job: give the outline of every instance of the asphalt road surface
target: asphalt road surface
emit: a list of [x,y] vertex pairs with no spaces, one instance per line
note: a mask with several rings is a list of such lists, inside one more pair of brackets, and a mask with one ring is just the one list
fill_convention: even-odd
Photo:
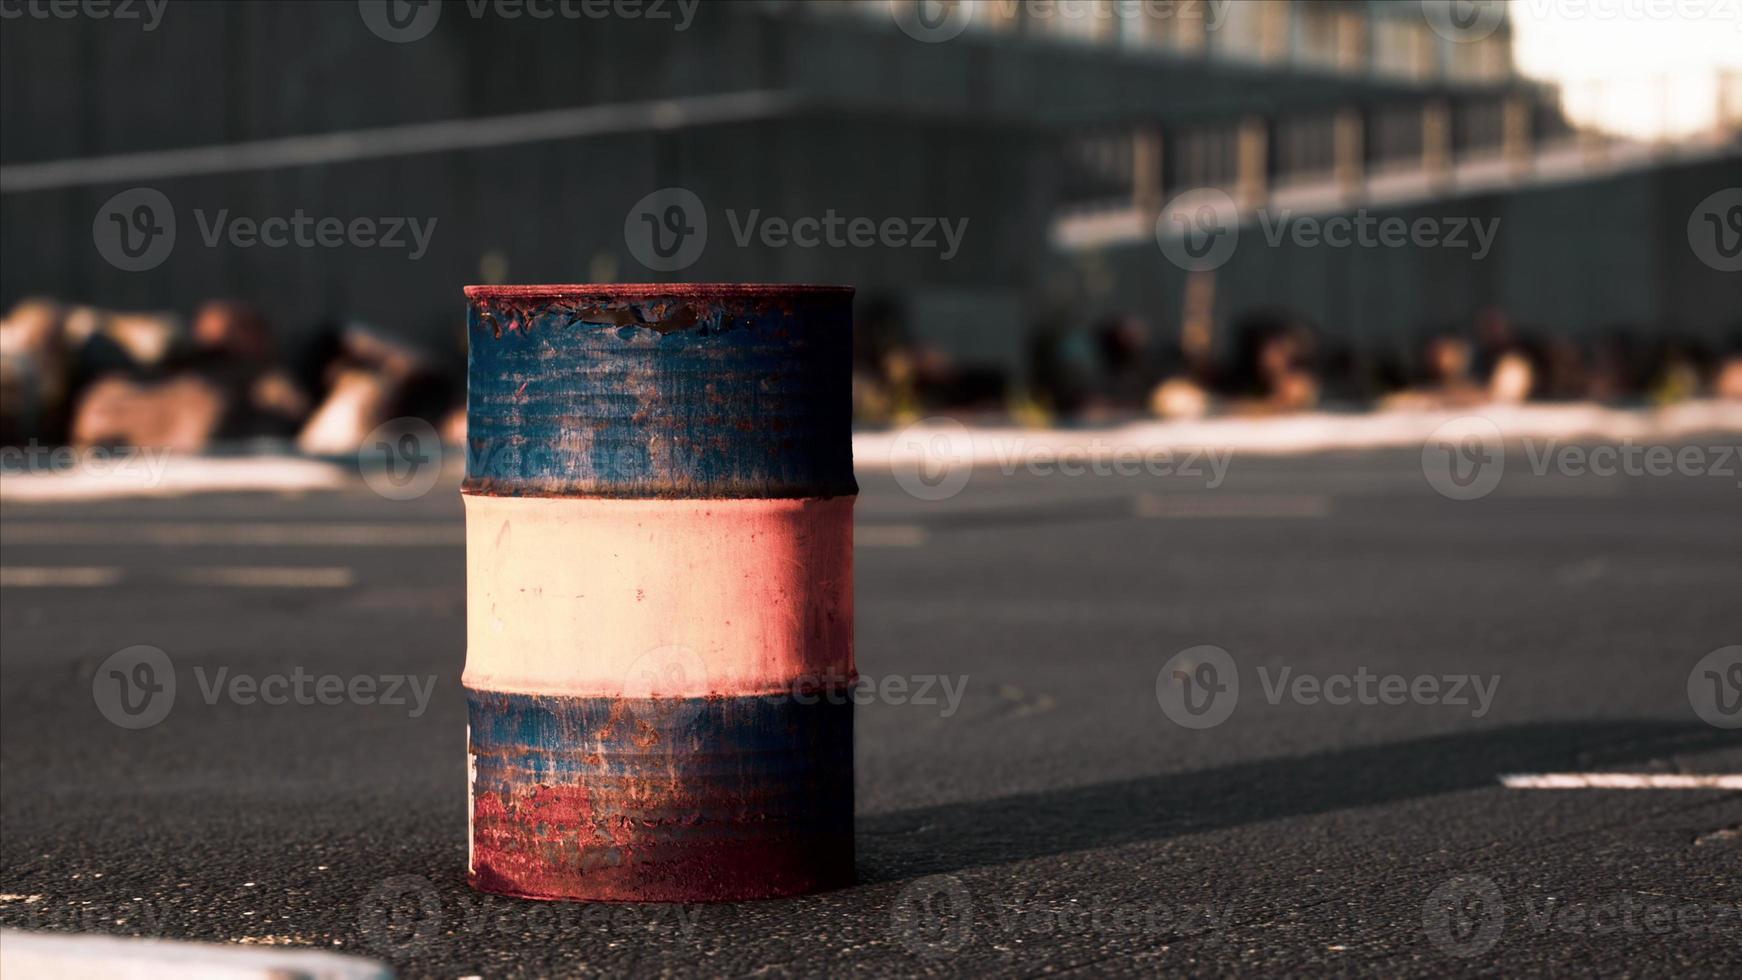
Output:
[[[1740,976],[1742,964],[1742,793],[1708,779],[1639,788],[1509,789],[1501,775],[1623,773],[1656,777],[1742,774],[1742,731],[1724,647],[1742,643],[1742,494],[1735,475],[1538,475],[1518,456],[1491,494],[1457,501],[1433,490],[1414,451],[1235,459],[1217,487],[1207,476],[977,472],[959,495],[933,502],[905,493],[887,471],[862,473],[857,564],[859,668],[878,693],[857,710],[858,885],[794,900],[676,907],[529,903],[476,894],[466,888],[463,551],[454,485],[407,502],[355,491],[6,506],[0,517],[2,710],[0,926],[326,947],[378,957],[408,976],[674,973],[713,976],[1072,974]],[[131,730],[98,673],[110,656],[141,644],[165,652],[177,686],[159,723]],[[306,686],[282,705],[232,693],[234,676]],[[312,696],[327,675],[347,685],[332,705]]]

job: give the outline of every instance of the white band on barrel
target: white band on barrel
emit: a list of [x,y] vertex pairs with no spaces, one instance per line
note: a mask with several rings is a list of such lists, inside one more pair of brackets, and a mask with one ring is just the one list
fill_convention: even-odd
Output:
[[463,683],[473,690],[572,696],[733,696],[789,690],[797,679],[841,679],[852,671],[852,498],[681,500],[470,495],[466,496],[468,651]]

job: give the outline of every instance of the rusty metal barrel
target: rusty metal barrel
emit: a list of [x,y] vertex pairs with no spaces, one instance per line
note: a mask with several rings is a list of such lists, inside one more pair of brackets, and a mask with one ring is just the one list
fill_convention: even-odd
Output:
[[468,879],[479,890],[545,900],[710,901],[791,895],[847,884],[853,879],[852,701],[840,696],[853,680],[851,288],[772,285],[468,286],[467,641],[468,756],[470,789]]

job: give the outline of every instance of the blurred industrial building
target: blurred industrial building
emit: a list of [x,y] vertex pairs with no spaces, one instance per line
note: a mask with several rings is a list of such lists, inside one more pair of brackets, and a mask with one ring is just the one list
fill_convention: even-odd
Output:
[[[1104,409],[1192,414],[1216,396],[1272,408],[1373,404],[1416,388],[1492,390],[1496,365],[1521,350],[1530,377],[1507,397],[1652,397],[1721,389],[1742,321],[1742,278],[1703,260],[1689,242],[1690,217],[1742,170],[1742,72],[1561,90],[1518,74],[1504,6],[1370,2],[762,0],[584,8],[541,3],[263,2],[169,5],[154,28],[113,18],[13,19],[0,34],[0,306],[8,309],[9,438],[75,427],[77,407],[23,408],[88,381],[94,367],[54,368],[37,333],[62,331],[64,348],[109,335],[115,362],[143,365],[187,345],[253,358],[242,397],[293,434],[356,373],[377,377],[377,390],[346,395],[378,416],[457,399],[462,284],[476,282],[816,280],[858,285],[863,416],[877,422],[938,405],[1059,417]],[[1340,247],[1265,239],[1280,215],[1497,226],[1490,248]],[[358,244],[284,248],[213,235],[216,221],[297,217],[421,222],[430,231],[423,251]],[[160,191],[174,213],[174,250],[146,272],[107,262],[93,238],[106,203],[133,187]],[[628,241],[638,203],[664,187],[691,191],[707,214],[707,245],[682,269],[651,269]],[[835,218],[957,225],[959,247],[770,243],[755,221]],[[1229,204],[1215,230],[1238,229],[1240,247],[1211,265],[1176,262],[1162,244],[1170,201],[1207,189]],[[1606,130],[1603,107],[1625,99],[1675,121],[1651,133]],[[180,324],[211,299],[247,306],[204,335]],[[167,311],[161,327],[119,325],[101,310]],[[19,308],[60,326],[19,327]],[[96,425],[90,439],[129,439]]]

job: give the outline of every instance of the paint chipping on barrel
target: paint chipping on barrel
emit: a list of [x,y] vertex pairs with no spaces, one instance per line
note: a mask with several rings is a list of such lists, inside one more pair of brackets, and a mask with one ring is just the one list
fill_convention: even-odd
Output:
[[469,452],[467,477],[469,881],[484,891],[542,899],[704,901],[791,895],[848,884],[853,878],[852,704],[843,694],[852,682],[852,471],[850,429],[851,291],[830,286],[470,286]]
[[468,491],[502,495],[586,495],[646,498],[777,498],[854,495],[850,438],[851,411],[851,295],[840,291],[774,288],[762,293],[738,290],[616,296],[599,292],[557,297],[519,292],[477,291],[469,314]]
[[474,856],[471,879],[480,889],[530,897],[572,897],[580,881],[588,898],[613,900],[708,901],[795,894],[847,884],[852,878],[852,809],[851,704],[840,698],[720,697],[693,699],[676,708],[646,699],[545,697],[467,692],[473,727],[471,753],[477,774],[473,792]]

